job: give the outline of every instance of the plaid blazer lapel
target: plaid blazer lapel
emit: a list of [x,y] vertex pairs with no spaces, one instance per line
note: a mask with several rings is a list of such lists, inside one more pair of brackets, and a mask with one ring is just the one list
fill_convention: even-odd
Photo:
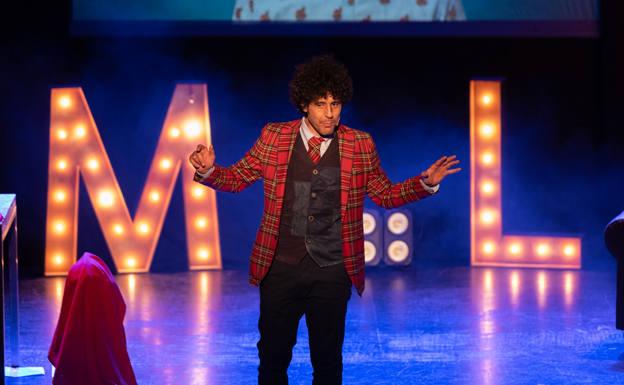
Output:
[[340,194],[341,208],[341,215],[342,223],[346,223],[347,205],[348,195],[350,190],[353,161],[355,138],[352,132],[345,130],[344,126],[340,125],[337,131],[337,137],[339,146],[339,150],[341,174],[341,190]]
[[277,204],[278,212],[281,213],[281,211],[285,189],[286,179],[288,170],[288,166],[299,130],[301,122],[301,120],[294,120],[283,126],[278,137],[276,146],[277,156],[276,179],[276,185],[275,196],[277,200]]

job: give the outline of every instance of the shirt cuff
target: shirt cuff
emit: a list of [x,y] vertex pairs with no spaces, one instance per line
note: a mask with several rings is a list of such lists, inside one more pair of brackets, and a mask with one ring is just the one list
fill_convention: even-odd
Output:
[[419,180],[422,186],[428,193],[433,194],[437,193],[440,187],[440,185],[438,184],[433,186],[429,186],[421,179]]
[[210,176],[214,170],[215,168],[215,166],[210,167],[205,173],[201,173],[198,171],[196,171],[196,174],[202,179],[204,179]]

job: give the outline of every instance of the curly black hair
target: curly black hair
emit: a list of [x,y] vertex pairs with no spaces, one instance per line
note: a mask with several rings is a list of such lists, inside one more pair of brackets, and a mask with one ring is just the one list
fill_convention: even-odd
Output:
[[345,104],[351,100],[353,92],[352,80],[345,66],[336,60],[330,55],[314,56],[310,61],[298,65],[295,70],[293,77],[289,84],[289,92],[290,100],[300,113],[305,114],[303,108],[307,106],[315,100],[321,97],[325,97],[328,93],[343,104]]

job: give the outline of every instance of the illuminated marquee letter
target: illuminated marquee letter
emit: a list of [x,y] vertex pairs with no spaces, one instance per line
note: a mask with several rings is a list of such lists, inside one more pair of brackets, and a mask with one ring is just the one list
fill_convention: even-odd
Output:
[[77,251],[79,174],[83,179],[91,202],[118,272],[145,272],[149,270],[178,174],[182,170],[185,219],[189,265],[191,269],[221,268],[221,261],[215,191],[193,182],[194,170],[187,159],[198,143],[210,143],[210,128],[206,85],[184,84],[176,86],[134,219],[130,215],[104,146],[81,88],[55,88],[51,94],[51,114],[45,269],[45,275],[64,275],[76,259]]
[[508,266],[562,268],[581,268],[581,238],[571,238],[543,236],[519,236],[503,235],[502,229],[501,180],[501,108],[500,89],[501,85],[499,81],[471,81],[470,95],[471,193],[471,264],[477,266]]

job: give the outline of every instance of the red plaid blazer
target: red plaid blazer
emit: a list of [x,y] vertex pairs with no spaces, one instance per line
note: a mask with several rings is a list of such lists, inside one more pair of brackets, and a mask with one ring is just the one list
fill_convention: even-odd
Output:
[[[380,161],[370,134],[340,124],[336,136],[339,146],[341,173],[341,218],[344,266],[360,296],[364,289],[364,275],[365,261],[364,257],[363,208],[365,193],[377,204],[385,208],[394,208],[430,195],[419,182],[420,176],[410,178],[400,183],[393,184],[388,178],[380,165]],[[263,128],[259,138],[242,159],[229,167],[215,166],[214,171],[206,178],[201,179],[196,175],[194,180],[217,190],[229,192],[239,192],[260,178],[264,178],[264,212],[254,244],[250,260],[250,283],[256,285],[265,277],[273,261],[279,235],[279,227],[286,182],[288,164],[300,126],[301,119],[282,123],[269,123]]]

